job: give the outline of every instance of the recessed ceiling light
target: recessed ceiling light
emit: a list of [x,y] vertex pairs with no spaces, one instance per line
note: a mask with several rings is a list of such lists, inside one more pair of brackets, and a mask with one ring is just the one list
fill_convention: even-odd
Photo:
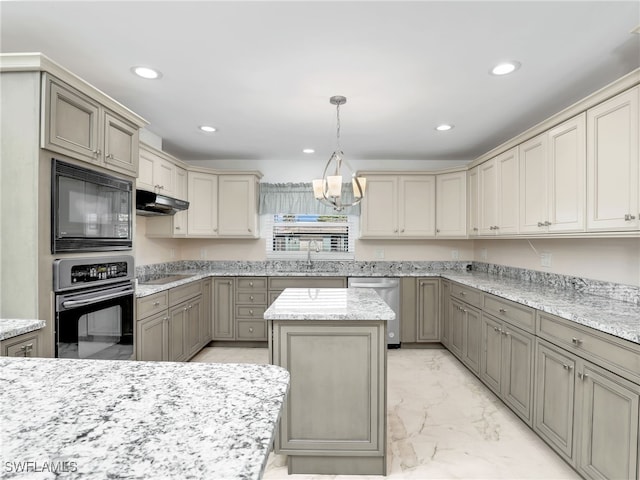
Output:
[[158,71],[149,67],[139,66],[131,67],[131,71],[136,75],[146,79],[158,79],[162,77],[162,73]]
[[490,72],[492,74],[498,76],[502,75],[506,75],[514,72],[520,68],[521,64],[516,61],[511,61],[507,62],[503,62],[495,66]]
[[449,124],[440,124],[442,125],[438,125],[435,129],[438,131],[447,131],[451,130],[454,126]]
[[315,150],[310,148],[305,148],[304,150],[303,148],[303,153],[308,154],[316,153],[315,152]]
[[217,131],[217,129],[215,127],[204,125],[197,127],[202,131],[208,133],[212,133]]

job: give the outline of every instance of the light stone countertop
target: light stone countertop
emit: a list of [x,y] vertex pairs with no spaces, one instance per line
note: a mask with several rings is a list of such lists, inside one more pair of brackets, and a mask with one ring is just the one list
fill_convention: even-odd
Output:
[[395,313],[373,289],[369,288],[286,288],[264,313],[264,320],[395,320]]
[[44,328],[45,324],[45,321],[36,319],[0,319],[0,341],[9,339],[16,336]]
[[[2,428],[2,460],[3,478],[21,478],[102,479],[109,478],[216,479],[260,479],[263,473],[289,384],[289,373],[280,367],[268,365],[115,361],[95,360],[0,358],[0,424]],[[18,462],[32,461],[30,474],[16,472]],[[57,468],[59,476],[49,473],[33,473],[44,469]]]
[[[364,277],[438,277],[455,281],[463,284],[534,308],[623,339],[640,344],[640,305],[563,287],[544,285],[529,281],[479,271],[465,272],[457,270],[417,270],[412,271],[374,272],[369,273],[362,271],[355,276]],[[193,277],[162,285],[138,285],[136,292],[136,297],[142,297],[196,280],[213,276],[265,276],[265,272],[242,269],[221,269],[201,271],[186,270],[173,273],[193,274]],[[267,276],[354,276],[341,274],[335,271],[326,272],[306,271],[290,272],[289,271],[270,272]]]

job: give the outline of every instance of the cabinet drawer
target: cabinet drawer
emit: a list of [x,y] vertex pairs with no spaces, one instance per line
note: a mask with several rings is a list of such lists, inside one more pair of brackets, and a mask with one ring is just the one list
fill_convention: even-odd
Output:
[[237,323],[237,336],[238,340],[267,340],[266,329],[266,321],[257,321],[239,320]]
[[137,299],[137,319],[139,320],[157,313],[168,308],[168,291],[164,291],[158,293]]
[[346,288],[347,286],[346,277],[269,277],[269,290],[283,290],[287,288]]
[[236,306],[236,318],[241,318],[252,319],[254,318],[259,319],[263,319],[263,315],[267,307],[263,304],[264,305],[248,306]]
[[238,291],[236,294],[236,303],[241,304],[251,304],[266,305],[267,301],[267,295],[266,291],[248,292],[242,292]]
[[498,318],[505,320],[520,328],[533,333],[535,330],[535,310],[529,307],[504,299],[499,298],[485,293],[483,310]]
[[24,334],[19,336],[2,342],[2,355],[9,357],[33,357],[38,356],[39,349],[38,338],[38,334],[35,332],[31,334]]
[[546,339],[581,357],[591,360],[640,385],[640,345],[613,337],[549,314],[538,312],[537,331],[538,336]]
[[463,286],[457,283],[451,283],[450,294],[454,297],[466,302],[471,305],[478,307],[481,307],[482,303],[482,293],[475,289],[469,287]]
[[169,305],[173,306],[184,301],[188,299],[202,294],[202,281],[196,281],[177,287],[171,288],[169,291]]
[[237,290],[267,290],[267,277],[237,277]]

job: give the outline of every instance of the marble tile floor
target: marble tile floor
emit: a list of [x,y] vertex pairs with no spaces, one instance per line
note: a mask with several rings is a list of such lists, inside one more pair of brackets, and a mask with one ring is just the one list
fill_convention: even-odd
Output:
[[[388,351],[388,460],[387,474],[390,479],[574,479],[581,478],[450,353],[443,349],[401,349]],[[267,363],[267,348],[226,348],[204,348],[192,361],[202,362]],[[354,480],[384,478],[376,476],[287,475],[286,456],[271,453],[263,479],[319,480],[324,479]]]

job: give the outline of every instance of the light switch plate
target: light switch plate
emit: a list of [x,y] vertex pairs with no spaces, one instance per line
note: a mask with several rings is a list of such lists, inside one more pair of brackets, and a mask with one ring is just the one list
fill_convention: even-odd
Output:
[[541,253],[540,256],[541,266],[546,267],[551,267],[552,265],[552,254],[550,253]]

